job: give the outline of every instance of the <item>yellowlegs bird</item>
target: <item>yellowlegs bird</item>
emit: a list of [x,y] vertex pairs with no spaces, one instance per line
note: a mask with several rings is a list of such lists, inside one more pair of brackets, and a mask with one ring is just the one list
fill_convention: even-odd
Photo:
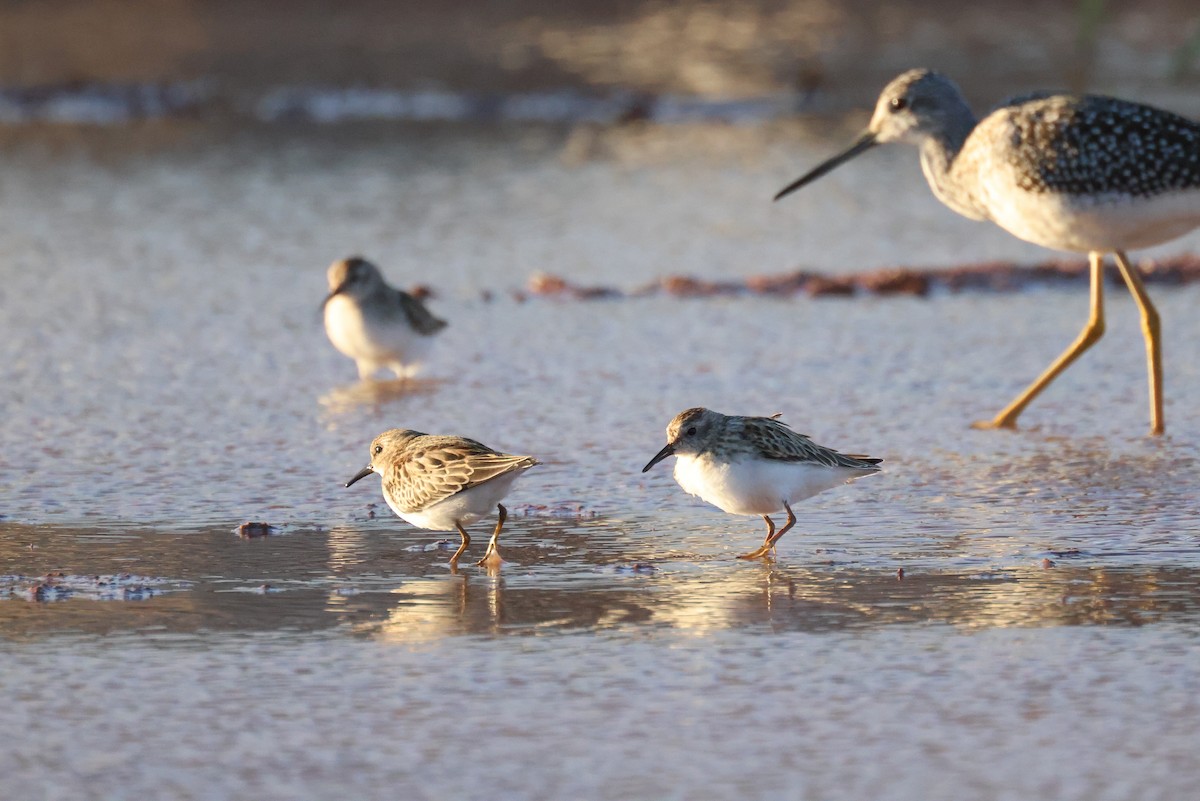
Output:
[[355,361],[361,379],[368,379],[383,368],[390,369],[399,379],[415,375],[434,335],[448,324],[431,314],[420,299],[387,284],[378,268],[364,258],[352,257],[334,262],[326,271],[330,291],[323,304],[325,328],[330,341],[341,352]]
[[1102,268],[1104,254],[1111,253],[1140,311],[1148,358],[1152,435],[1163,431],[1160,319],[1125,251],[1167,242],[1200,226],[1200,124],[1163,110],[1115,98],[1042,93],[1009,100],[978,123],[957,86],[939,73],[919,69],[903,73],[884,88],[866,131],[846,150],[823,163],[779,192],[776,201],[878,144],[902,141],[919,146],[923,171],[935,196],[951,209],[971,219],[990,220],[1021,239],[1054,249],[1089,254],[1091,289],[1090,317],[1078,337],[1040,376],[993,419],[975,425],[984,428],[1013,428],[1023,409],[1071,363],[1100,338],[1104,331]]
[[[642,469],[643,474],[668,456],[677,456],[673,477],[684,490],[733,515],[760,515],[767,524],[767,534],[761,547],[738,558],[751,559],[767,557],[774,549],[777,541],[798,522],[790,503],[802,501],[826,490],[879,471],[880,459],[842,454],[817,444],[777,419],[779,414],[769,417],[733,416],[698,407],[685,410],[674,417],[667,428],[667,443]],[[788,515],[785,525],[777,530],[769,515],[783,510]]]

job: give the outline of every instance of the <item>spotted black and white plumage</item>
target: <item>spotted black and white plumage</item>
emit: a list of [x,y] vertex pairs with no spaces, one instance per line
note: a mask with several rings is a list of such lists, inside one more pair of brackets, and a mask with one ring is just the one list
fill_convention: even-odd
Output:
[[990,126],[1003,127],[1010,140],[1005,156],[1018,175],[1017,187],[1028,192],[1057,192],[1072,195],[1099,195],[1114,193],[1143,198],[1174,191],[1200,189],[1200,125],[1176,114],[1137,103],[1103,96],[1054,95],[1046,97],[1012,101],[991,113],[979,127],[984,134]]
[[1176,114],[1125,100],[1099,96],[1040,93],[1009,100],[978,122],[955,83],[939,73],[919,68],[901,74],[883,89],[866,132],[847,150],[821,164],[780,192],[777,199],[807,184],[875,145],[893,142],[911,143],[920,149],[922,169],[934,194],[951,209],[974,220],[991,220],[1023,240],[1060,250],[1085,253],[1121,252],[1168,241],[1200,226],[1200,124]]

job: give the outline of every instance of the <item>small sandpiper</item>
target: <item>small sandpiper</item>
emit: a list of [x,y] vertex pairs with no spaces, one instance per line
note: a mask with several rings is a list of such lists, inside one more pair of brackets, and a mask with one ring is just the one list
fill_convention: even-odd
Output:
[[330,340],[337,350],[355,361],[361,379],[368,379],[385,367],[399,378],[409,378],[418,371],[433,338],[447,323],[431,314],[422,301],[403,291],[388,285],[377,267],[361,257],[351,257],[333,263],[327,270],[329,293],[323,304],[325,329]]
[[1072,362],[1101,337],[1104,332],[1102,257],[1111,252],[1141,313],[1149,373],[1151,434],[1164,431],[1160,318],[1125,251],[1165,243],[1200,226],[1200,123],[1164,110],[1107,96],[1040,93],[1009,100],[978,122],[957,86],[943,75],[922,68],[902,73],[883,89],[866,131],[846,150],[814,168],[776,194],[776,201],[878,144],[903,141],[919,147],[922,169],[935,196],[952,210],[971,219],[991,221],[1021,239],[1053,249],[1089,254],[1091,293],[1090,317],[1077,338],[1041,375],[991,420],[975,424],[981,428],[1014,428],[1022,410]]
[[487,514],[495,507],[499,517],[483,558],[476,564],[493,566],[502,563],[497,541],[508,513],[501,502],[519,476],[540,462],[530,456],[500,453],[474,440],[456,436],[430,435],[408,429],[391,429],[376,437],[370,445],[370,463],[346,483],[347,488],[374,471],[381,475],[383,495],[388,505],[399,517],[419,528],[436,531],[458,530],[462,542],[450,561],[453,567],[472,541],[464,527]]
[[[771,417],[730,416],[703,408],[692,408],[679,413],[667,426],[667,444],[642,468],[642,473],[672,454],[677,457],[673,476],[684,490],[733,515],[761,515],[767,525],[767,535],[761,547],[738,558],[755,559],[769,556],[777,542],[797,521],[790,506],[823,491],[879,471],[880,459],[843,454],[819,445],[779,420],[779,413]],[[785,510],[788,520],[778,532],[769,514]]]

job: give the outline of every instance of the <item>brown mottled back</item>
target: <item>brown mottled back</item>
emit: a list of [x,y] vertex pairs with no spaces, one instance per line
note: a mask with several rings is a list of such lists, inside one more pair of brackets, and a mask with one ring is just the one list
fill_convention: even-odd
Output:
[[[531,456],[504,454],[473,440],[457,436],[429,435],[407,430],[394,429],[378,436],[372,444],[372,468],[381,475],[385,491],[403,512],[418,512],[456,494],[515,470],[523,470],[540,463]],[[376,446],[382,446],[381,452],[375,454]]]

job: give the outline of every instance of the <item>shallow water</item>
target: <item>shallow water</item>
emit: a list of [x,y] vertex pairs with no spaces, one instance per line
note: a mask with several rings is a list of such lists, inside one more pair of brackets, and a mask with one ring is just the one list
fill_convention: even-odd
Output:
[[[833,148],[852,126],[817,135],[790,126],[470,129],[359,127],[226,131],[159,125],[4,142],[0,343],[0,682],[5,796],[368,798],[1181,798],[1197,779],[1198,450],[1197,287],[1152,289],[1165,321],[1168,437],[1148,439],[1143,348],[1132,303],[1113,286],[1107,337],[1025,413],[1019,433],[973,431],[1072,339],[1086,316],[1086,286],[997,294],[822,299],[653,297],[589,303],[513,297],[533,271],[632,288],[671,272],[707,276],[1045,258],[1044,252],[941,209],[922,184],[912,151],[878,152],[784,204],[769,204],[771,192]],[[762,537],[760,520],[727,516],[678,490],[666,464],[641,475],[672,414],[690,405],[783,418],[826,445],[884,458],[884,472],[807,501],[772,565],[735,560]],[[466,435],[544,460],[510,494],[502,572],[449,571],[437,536],[392,518],[373,478],[346,489],[375,433],[393,425]],[[397,284],[433,286],[433,310],[450,321],[423,381],[364,385],[324,338],[318,311],[328,261],[361,250]],[[234,529],[248,519],[275,524],[275,536],[242,540]],[[1196,234],[1159,252],[1197,250]]]

